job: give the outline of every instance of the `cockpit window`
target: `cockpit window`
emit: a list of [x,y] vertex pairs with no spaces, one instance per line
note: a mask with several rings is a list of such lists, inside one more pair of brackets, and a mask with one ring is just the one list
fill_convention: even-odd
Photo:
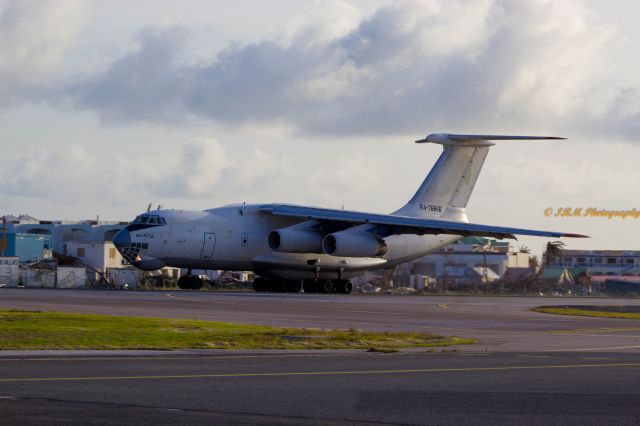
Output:
[[159,216],[155,215],[141,215],[137,217],[136,217],[134,221],[131,223],[135,224],[139,224],[160,225],[166,225],[166,220],[163,218]]

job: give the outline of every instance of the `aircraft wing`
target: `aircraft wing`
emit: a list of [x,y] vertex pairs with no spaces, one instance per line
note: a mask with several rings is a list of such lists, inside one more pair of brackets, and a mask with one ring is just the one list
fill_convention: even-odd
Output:
[[495,226],[433,219],[427,219],[403,216],[376,214],[361,212],[278,204],[269,204],[258,208],[263,213],[281,217],[287,217],[355,225],[369,224],[386,229],[385,235],[402,234],[449,234],[454,235],[491,237],[501,239],[505,238],[516,239],[515,235],[523,235],[559,238],[563,237],[586,238],[589,236],[578,234]]

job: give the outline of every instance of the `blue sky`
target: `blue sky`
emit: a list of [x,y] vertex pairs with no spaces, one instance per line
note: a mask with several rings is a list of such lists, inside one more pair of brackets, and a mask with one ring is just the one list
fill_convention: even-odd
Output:
[[[362,2],[58,1],[0,1],[0,204],[2,213],[28,213],[42,219],[131,218],[150,202],[173,208],[202,209],[232,202],[288,202],[382,212],[394,210],[409,198],[439,154],[439,147],[411,143],[430,132],[549,134],[570,137],[566,142],[505,142],[493,147],[468,208],[471,221],[593,234],[591,241],[570,241],[570,248],[640,248],[636,241],[640,220],[568,219],[544,217],[546,207],[639,208],[640,75],[637,55],[639,10],[632,2],[484,1]],[[527,238],[521,242],[538,251],[544,240]]]

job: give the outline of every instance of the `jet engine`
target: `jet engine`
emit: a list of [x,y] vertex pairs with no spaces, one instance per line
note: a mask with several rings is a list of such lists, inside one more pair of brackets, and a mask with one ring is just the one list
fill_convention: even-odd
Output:
[[283,228],[277,230],[271,231],[268,236],[268,244],[271,249],[275,251],[294,253],[322,253],[322,235],[312,231],[292,228]]
[[337,232],[325,236],[322,243],[323,251],[327,254],[334,256],[357,257],[374,257],[384,255],[387,251],[387,245],[383,240],[370,234],[360,233]]

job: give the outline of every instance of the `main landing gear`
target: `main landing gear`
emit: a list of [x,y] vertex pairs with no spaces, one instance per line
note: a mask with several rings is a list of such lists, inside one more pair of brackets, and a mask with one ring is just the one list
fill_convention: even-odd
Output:
[[302,285],[301,281],[289,280],[267,279],[260,277],[256,277],[253,282],[253,289],[258,292],[286,292],[297,293],[302,289]]
[[179,288],[184,290],[188,289],[197,290],[201,288],[203,284],[203,280],[199,276],[187,274],[188,275],[183,276],[179,278],[178,283]]
[[267,279],[260,277],[256,277],[253,282],[253,289],[257,292],[287,292],[298,293],[302,289],[307,293],[338,293],[347,294],[351,293],[353,286],[349,280],[330,280],[326,279],[320,280],[284,280],[271,278]]
[[336,280],[323,279],[319,280],[305,280],[303,284],[303,288],[306,293],[336,293],[347,294],[351,293],[353,288],[352,283],[348,280]]

